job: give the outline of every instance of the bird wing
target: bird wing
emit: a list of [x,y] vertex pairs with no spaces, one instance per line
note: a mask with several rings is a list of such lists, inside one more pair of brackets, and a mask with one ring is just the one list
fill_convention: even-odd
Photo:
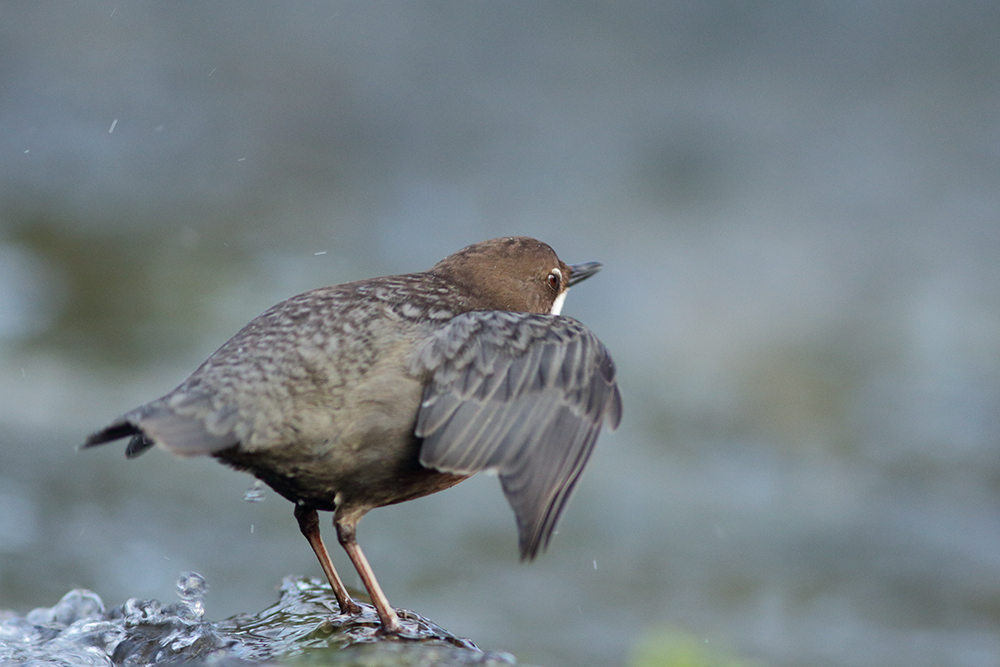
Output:
[[478,311],[458,315],[417,347],[412,358],[412,371],[419,376],[428,376],[414,434],[423,439],[420,455],[421,464],[445,472],[467,475],[491,468],[499,473],[503,491],[517,518],[521,558],[534,558],[547,544],[562,510],[591,453],[603,422],[615,429],[621,421],[622,402],[610,353],[593,333],[576,320],[567,317],[498,311]]

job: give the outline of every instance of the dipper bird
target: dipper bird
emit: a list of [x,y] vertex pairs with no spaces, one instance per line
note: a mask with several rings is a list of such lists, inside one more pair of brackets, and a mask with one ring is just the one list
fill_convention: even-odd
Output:
[[473,244],[443,259],[427,272],[377,278],[311,290],[277,304],[249,323],[170,393],[128,412],[87,439],[83,448],[129,437],[125,455],[131,459],[156,444],[179,455],[208,455],[257,477],[293,503],[300,529],[315,552],[344,614],[360,613],[335,570],[320,535],[317,511],[332,511],[337,535],[375,604],[384,633],[397,634],[403,629],[355,538],[358,521],[370,510],[443,490],[482,470],[495,470],[516,517],[521,559],[533,559],[546,545],[594,446],[602,424],[617,428],[623,410],[612,357],[593,333],[576,320],[558,315],[569,287],[598,272],[600,263],[566,265],[547,244],[528,237],[507,237]]

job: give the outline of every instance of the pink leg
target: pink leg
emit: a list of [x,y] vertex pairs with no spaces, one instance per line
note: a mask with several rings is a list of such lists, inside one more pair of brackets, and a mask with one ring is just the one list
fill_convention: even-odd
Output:
[[390,634],[399,634],[402,630],[402,626],[395,611],[390,605],[387,598],[378,583],[371,567],[356,540],[356,531],[357,519],[346,519],[335,512],[334,522],[340,543],[347,553],[361,578],[375,606],[381,622],[383,632]]
[[297,504],[294,511],[301,531],[313,549],[329,581],[342,613],[356,615],[361,613],[361,609],[351,598],[344,584],[336,572],[320,534],[318,516],[317,511]]

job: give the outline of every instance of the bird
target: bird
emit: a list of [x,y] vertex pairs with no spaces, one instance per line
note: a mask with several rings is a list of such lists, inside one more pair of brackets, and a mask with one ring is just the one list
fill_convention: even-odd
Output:
[[131,459],[156,446],[182,456],[207,455],[258,478],[294,504],[295,517],[331,585],[342,614],[362,613],[335,569],[320,534],[318,512],[332,512],[336,534],[374,604],[383,634],[400,635],[404,630],[357,541],[357,523],[370,510],[442,491],[483,470],[497,472],[504,494],[515,515],[521,560],[531,560],[544,550],[604,426],[615,430],[622,419],[622,398],[610,352],[581,322],[560,314],[568,290],[602,268],[597,261],[567,266],[547,243],[517,235],[475,243],[453,253],[424,272],[375,278],[310,290],[279,303],[251,321],[168,394],[129,411],[86,439],[83,449],[129,437],[125,453]]

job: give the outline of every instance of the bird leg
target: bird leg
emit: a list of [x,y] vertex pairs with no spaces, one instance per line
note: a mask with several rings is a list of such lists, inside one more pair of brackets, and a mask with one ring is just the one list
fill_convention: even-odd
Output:
[[387,598],[378,583],[370,565],[356,540],[357,518],[347,519],[335,512],[334,523],[337,530],[338,540],[347,553],[361,578],[375,606],[382,625],[382,632],[389,634],[399,634],[402,630],[402,626],[395,611],[390,605]]
[[342,614],[356,615],[361,613],[361,607],[353,601],[333,565],[320,534],[318,515],[317,511],[299,504],[295,504],[294,513],[301,531],[314,551],[331,585],[334,594],[337,600]]

